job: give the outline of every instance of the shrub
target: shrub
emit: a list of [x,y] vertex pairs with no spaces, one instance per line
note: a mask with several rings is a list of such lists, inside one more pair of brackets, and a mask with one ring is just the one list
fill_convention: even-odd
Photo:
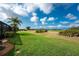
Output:
[[14,32],[10,31],[11,32],[6,32],[5,35],[7,37],[13,37],[14,36]]
[[79,34],[79,29],[77,28],[70,28],[70,29],[59,32],[59,35],[62,35],[72,37],[77,36],[78,38]]
[[43,29],[39,29],[35,31],[37,32],[35,33],[40,33],[47,32],[49,30]]
[[27,29],[25,30],[30,30],[30,26],[29,26],[25,28]]

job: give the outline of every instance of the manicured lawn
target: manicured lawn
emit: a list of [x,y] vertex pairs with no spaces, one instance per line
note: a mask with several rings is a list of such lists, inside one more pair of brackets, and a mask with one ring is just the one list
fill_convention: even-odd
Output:
[[[37,35],[32,33],[28,31],[24,32],[18,32],[16,36],[16,37],[10,39],[10,42],[14,44],[15,44],[15,49],[13,51],[13,55],[19,55],[26,56],[24,55],[29,56],[62,56],[65,55],[63,56],[68,55],[79,55],[79,42],[76,42],[68,40],[60,39],[60,37],[56,37],[56,38],[52,36],[51,37],[47,37],[43,35]],[[7,55],[12,55],[12,52],[9,54]]]

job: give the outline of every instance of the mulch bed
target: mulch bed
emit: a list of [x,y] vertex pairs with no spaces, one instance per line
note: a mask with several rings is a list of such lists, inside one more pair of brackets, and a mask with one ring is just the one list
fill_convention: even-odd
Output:
[[6,42],[8,43],[5,43],[2,45],[6,47],[4,49],[0,51],[0,56],[4,56],[14,48],[14,45],[10,43]]

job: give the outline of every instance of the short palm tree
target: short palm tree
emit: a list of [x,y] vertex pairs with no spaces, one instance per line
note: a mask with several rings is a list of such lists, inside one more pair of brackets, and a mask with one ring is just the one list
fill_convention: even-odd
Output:
[[17,17],[10,17],[12,18],[7,18],[9,19],[8,24],[9,22],[11,26],[13,31],[14,31],[15,34],[16,32],[19,28],[18,29],[18,25],[21,25],[22,21]]

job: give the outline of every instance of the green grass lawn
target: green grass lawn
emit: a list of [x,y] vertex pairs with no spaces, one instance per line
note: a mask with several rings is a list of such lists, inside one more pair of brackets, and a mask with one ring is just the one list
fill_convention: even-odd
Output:
[[13,55],[29,56],[66,56],[71,55],[69,56],[74,55],[79,55],[79,43],[77,42],[78,43],[71,41],[65,40],[58,38],[60,37],[54,38],[53,36],[48,38],[49,37],[46,37],[42,35],[38,35],[31,33],[27,31],[25,32],[18,32],[16,36],[16,37],[10,39],[10,42],[14,44],[15,44],[15,48],[12,52],[7,55],[12,55],[12,53],[13,51]]

